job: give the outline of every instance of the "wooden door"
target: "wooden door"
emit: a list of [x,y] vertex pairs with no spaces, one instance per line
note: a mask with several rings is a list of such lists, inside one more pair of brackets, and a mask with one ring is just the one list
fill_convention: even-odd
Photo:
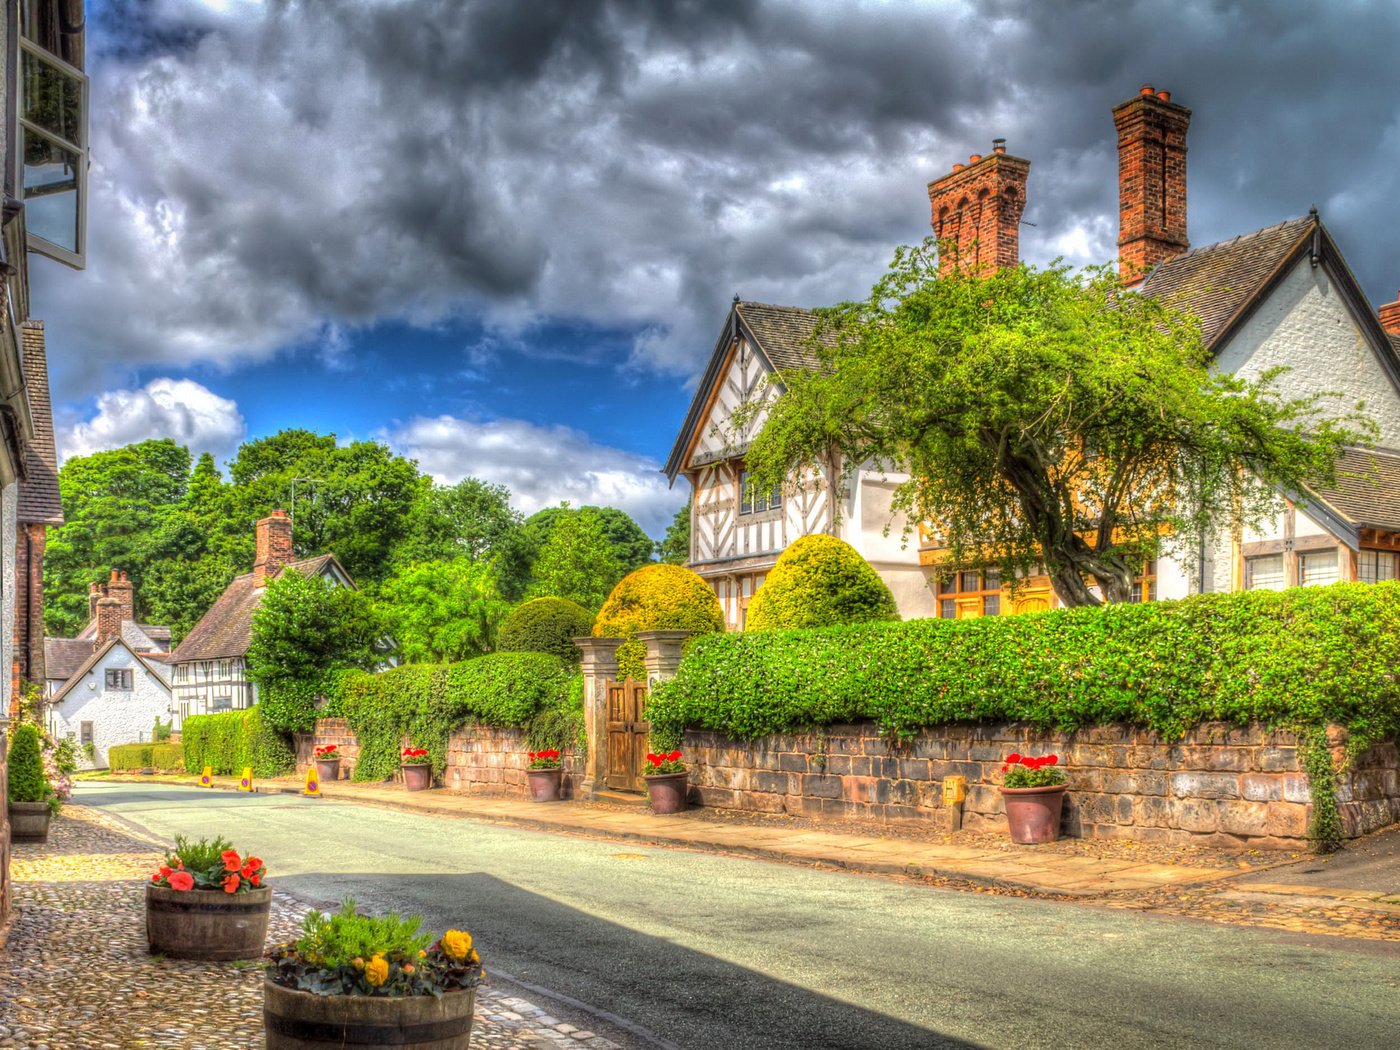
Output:
[[607,749],[606,782],[609,787],[627,791],[644,791],[645,785],[642,779],[650,727],[645,718],[646,684],[633,679],[622,682],[613,681],[607,682]]
[[956,619],[979,618],[982,614],[983,603],[981,596],[972,598],[958,599],[956,603]]
[[1021,593],[1015,602],[1013,612],[1017,614],[1033,613],[1047,611],[1050,607],[1050,598],[1051,592],[1047,590],[1029,590]]

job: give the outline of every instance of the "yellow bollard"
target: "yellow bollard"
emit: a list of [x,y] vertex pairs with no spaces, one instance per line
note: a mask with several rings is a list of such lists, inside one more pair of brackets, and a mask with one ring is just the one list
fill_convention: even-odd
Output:
[[253,792],[252,767],[245,767],[243,771],[238,791]]
[[319,780],[314,765],[308,769],[304,788],[302,794],[306,796],[318,798],[323,797],[319,787]]
[[205,788],[212,788],[212,767],[206,764],[200,777],[199,786]]

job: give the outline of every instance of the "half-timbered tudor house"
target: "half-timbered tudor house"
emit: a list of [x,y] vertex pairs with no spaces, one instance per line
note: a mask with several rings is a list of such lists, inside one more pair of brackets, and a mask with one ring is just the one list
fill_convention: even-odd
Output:
[[[1134,589],[1138,600],[1202,592],[1400,578],[1400,300],[1373,309],[1316,212],[1218,243],[1190,250],[1186,227],[1186,136],[1191,110],[1148,87],[1112,111],[1118,135],[1121,263],[1128,285],[1197,317],[1219,368],[1252,378],[1281,366],[1277,387],[1286,397],[1337,391],[1346,404],[1361,401],[1378,428],[1375,446],[1346,453],[1335,485],[1315,492],[1285,493],[1287,507],[1269,529],[1206,540],[1185,556],[1145,565]],[[787,544],[804,535],[823,531],[849,541],[889,584],[903,617],[963,617],[1037,611],[1058,605],[1047,576],[1025,579],[1013,594],[996,575],[950,564],[935,529],[920,525],[904,543],[905,522],[890,517],[890,497],[902,477],[860,468],[843,488],[839,462],[824,464],[816,487],[796,477],[773,494],[747,493],[743,452],[763,422],[761,411],[741,429],[734,424],[735,408],[782,395],[781,370],[817,367],[811,344],[816,318],[809,310],[747,302],[736,297],[664,469],[671,482],[684,475],[693,488],[690,566],[713,585],[731,628],[742,628],[747,603]],[[928,186],[933,231],[956,247],[961,262],[978,267],[1016,265],[1030,161],[1009,155],[1000,139],[987,156],[974,155]]]

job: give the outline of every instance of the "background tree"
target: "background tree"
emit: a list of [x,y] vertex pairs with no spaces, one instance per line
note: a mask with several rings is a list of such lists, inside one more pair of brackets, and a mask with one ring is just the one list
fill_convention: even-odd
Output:
[[813,346],[823,368],[783,373],[784,391],[746,455],[757,489],[779,483],[796,467],[826,462],[833,449],[850,465],[871,461],[911,476],[896,491],[893,508],[910,522],[928,521],[943,536],[955,565],[999,568],[1005,581],[1045,571],[1065,605],[1091,605],[1103,600],[1126,601],[1143,562],[1166,550],[1184,554],[1202,532],[1260,524],[1279,510],[1277,493],[1331,480],[1338,451],[1371,431],[1358,406],[1336,419],[1323,412],[1328,397],[1283,398],[1272,387],[1272,373],[1254,381],[1213,372],[1195,321],[1148,297],[1126,292],[1109,269],[1010,267],[984,277],[959,269],[939,279],[933,242],[897,251],[893,265],[866,299],[825,310]]
[[559,597],[574,601],[592,611],[599,609],[611,590],[625,574],[599,514],[590,509],[582,509],[576,512],[558,516],[534,561],[528,594],[532,597]]
[[663,563],[682,565],[688,560],[690,549],[691,517],[691,499],[687,499],[685,505],[678,510],[672,521],[668,526],[664,537],[656,546],[658,560]]
[[393,553],[396,565],[465,558],[474,563],[500,555],[504,544],[523,526],[524,517],[511,507],[509,490],[501,485],[493,485],[474,477],[468,477],[454,485],[442,486],[424,482],[416,496],[408,519],[406,538]]
[[375,603],[390,635],[394,638],[404,659],[409,662],[452,663],[494,651],[498,627],[511,608],[500,595],[491,566],[463,557],[443,562],[425,562],[401,567],[382,584]]

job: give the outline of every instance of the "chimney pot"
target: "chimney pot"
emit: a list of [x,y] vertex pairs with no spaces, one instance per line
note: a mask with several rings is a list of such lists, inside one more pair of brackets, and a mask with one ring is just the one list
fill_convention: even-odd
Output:
[[1143,96],[1149,96],[1154,94],[1154,90],[1153,86],[1149,84],[1145,84],[1140,89],[1140,94]]
[[955,163],[952,168],[952,171],[955,173],[964,170],[965,165],[959,163]]
[[970,155],[969,160],[969,165],[979,163],[982,159],[982,155],[974,153]]
[[1005,138],[998,138],[993,140],[993,152],[996,154],[1006,154]]
[[1163,101],[1170,101],[1171,97],[1170,92],[1165,90],[1161,90],[1156,93],[1157,98]]

